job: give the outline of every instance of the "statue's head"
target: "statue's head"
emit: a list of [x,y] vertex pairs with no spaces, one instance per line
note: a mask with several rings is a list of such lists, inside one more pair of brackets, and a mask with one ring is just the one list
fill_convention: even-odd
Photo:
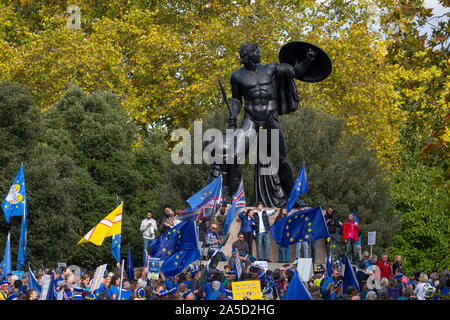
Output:
[[261,62],[261,56],[259,48],[259,45],[256,43],[248,43],[241,46],[239,52],[241,59],[241,64],[245,64],[251,62],[255,63],[256,64]]

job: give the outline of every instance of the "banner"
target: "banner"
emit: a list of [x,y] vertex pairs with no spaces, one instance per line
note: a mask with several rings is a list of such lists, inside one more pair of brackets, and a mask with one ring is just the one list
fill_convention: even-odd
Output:
[[250,281],[246,281],[232,282],[232,286],[233,300],[261,300],[262,298],[260,282],[259,280],[248,280]]

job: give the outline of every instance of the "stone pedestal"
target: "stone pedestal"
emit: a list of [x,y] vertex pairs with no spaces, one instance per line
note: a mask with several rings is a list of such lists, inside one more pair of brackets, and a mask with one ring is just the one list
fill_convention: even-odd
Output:
[[[231,251],[232,245],[238,238],[238,234],[240,229],[241,223],[240,219],[238,217],[238,213],[249,208],[254,209],[253,207],[247,207],[243,209],[236,213],[236,217],[231,224],[229,232],[230,234],[229,238],[224,248],[224,253],[228,258],[231,257]],[[326,239],[320,239],[316,241],[316,255],[315,259],[314,264],[325,264],[326,255],[326,251],[325,244]],[[273,240],[270,234],[269,251],[269,259],[274,263],[278,262],[278,244]],[[290,263],[294,262],[296,259],[296,245],[292,244],[289,249],[290,255]],[[252,255],[256,258],[258,258],[257,254],[256,241],[255,237],[253,241]],[[271,226],[275,221],[277,215],[276,213],[268,218]],[[311,257],[311,242],[309,248],[309,257]],[[301,248],[301,258],[303,253],[303,248]],[[265,208],[265,210],[273,210],[270,208]]]

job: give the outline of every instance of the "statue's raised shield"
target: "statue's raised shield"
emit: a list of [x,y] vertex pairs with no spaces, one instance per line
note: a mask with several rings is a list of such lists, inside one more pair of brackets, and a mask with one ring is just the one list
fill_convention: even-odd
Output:
[[300,62],[304,60],[307,52],[310,48],[317,53],[316,54],[315,58],[305,73],[297,79],[306,82],[318,82],[323,80],[327,78],[330,74],[332,70],[332,64],[330,59],[326,53],[320,48],[310,43],[301,41],[294,41],[286,44],[282,47],[279,53],[279,59],[280,63],[286,63],[290,64],[294,66],[296,61]]

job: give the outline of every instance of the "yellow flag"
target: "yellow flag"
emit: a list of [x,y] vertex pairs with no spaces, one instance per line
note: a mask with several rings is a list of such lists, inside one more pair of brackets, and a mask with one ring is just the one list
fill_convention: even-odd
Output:
[[102,220],[83,237],[77,244],[85,243],[90,242],[98,246],[102,244],[105,238],[114,235],[121,234],[122,219],[123,201],[118,207]]

